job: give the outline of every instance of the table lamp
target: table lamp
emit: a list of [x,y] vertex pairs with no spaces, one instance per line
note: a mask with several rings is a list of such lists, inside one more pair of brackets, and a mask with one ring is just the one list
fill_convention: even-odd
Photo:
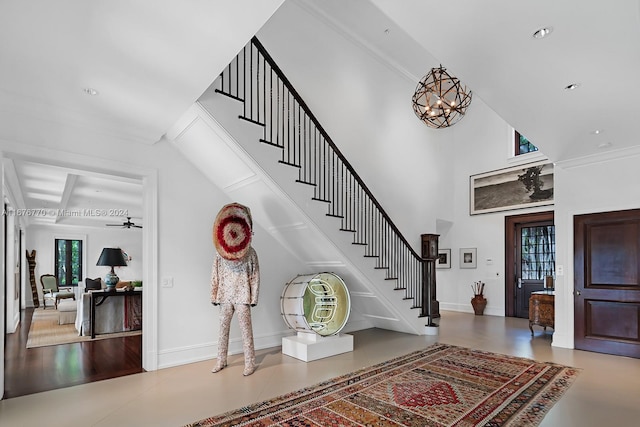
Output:
[[104,279],[107,291],[115,291],[116,285],[120,280],[114,271],[114,266],[126,266],[127,264],[121,249],[117,248],[103,248],[100,256],[97,262],[96,266],[110,266],[111,270],[105,275]]

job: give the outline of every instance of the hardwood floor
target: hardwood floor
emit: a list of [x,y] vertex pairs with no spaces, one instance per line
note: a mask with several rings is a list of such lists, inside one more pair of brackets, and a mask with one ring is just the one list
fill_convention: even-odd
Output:
[[26,345],[33,312],[31,308],[23,311],[21,324],[15,333],[6,335],[5,356],[5,398],[9,398],[117,377],[143,372],[142,365],[142,335],[101,340],[26,349]]

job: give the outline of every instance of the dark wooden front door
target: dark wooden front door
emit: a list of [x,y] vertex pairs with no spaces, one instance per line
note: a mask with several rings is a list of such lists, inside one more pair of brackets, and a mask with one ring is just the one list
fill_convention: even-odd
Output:
[[574,297],[575,347],[579,349],[640,358],[640,209],[574,216]]
[[505,279],[506,290],[505,312],[507,316],[525,318],[529,318],[529,299],[532,292],[544,289],[544,281],[546,276],[554,276],[555,264],[555,236],[553,216],[553,212],[543,212],[505,217],[505,244],[506,254]]

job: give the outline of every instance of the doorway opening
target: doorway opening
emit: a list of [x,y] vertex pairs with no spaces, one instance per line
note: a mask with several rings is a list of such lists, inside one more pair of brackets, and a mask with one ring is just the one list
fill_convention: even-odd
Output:
[[[98,258],[99,252],[105,246],[122,246],[133,254],[133,264],[129,265],[123,280],[141,280],[146,283],[155,283],[157,260],[154,245],[156,240],[157,190],[155,169],[142,169],[132,173],[115,163],[111,168],[98,171],[88,169],[86,165],[95,164],[89,158],[71,162],[52,151],[50,158],[45,159],[22,153],[4,153],[1,157],[5,182],[2,190],[11,207],[20,206],[20,213],[5,216],[5,220],[16,221],[4,231],[5,257],[15,254],[15,260],[25,259],[25,253],[38,253],[38,264],[34,269],[36,281],[44,273],[55,274],[64,285],[73,287],[78,302],[87,276],[98,277],[103,271],[87,260]],[[3,306],[3,317],[21,317],[14,329],[4,330],[2,352],[4,368],[0,374],[5,399],[155,369],[154,352],[143,351],[143,347],[156,340],[157,328],[149,321],[143,321],[144,334],[64,344],[26,347],[34,313],[37,309],[39,282],[32,291],[29,272],[25,270],[23,279],[16,275],[15,287],[11,286],[15,261],[5,261],[5,286],[0,290],[8,296],[4,303],[13,301],[13,292],[21,291],[16,303]],[[97,214],[95,206],[108,206],[146,221],[145,228],[137,232],[107,228],[106,224],[116,220]],[[43,192],[29,191],[19,183],[28,181],[38,188],[47,184],[48,191],[60,198],[60,202],[39,199]],[[147,302],[156,300],[154,288],[150,285],[141,297]],[[146,319],[152,318],[157,306],[153,302],[142,316]],[[19,214],[32,211],[43,212],[39,217]],[[14,227],[20,239],[15,245],[11,232]],[[77,309],[76,318],[87,311]],[[61,325],[77,329],[75,323]],[[47,312],[56,312],[48,307]],[[30,210],[26,206],[38,207]]]
[[545,284],[553,283],[555,278],[555,236],[554,215],[553,211],[542,212],[505,217],[505,313],[509,317],[528,318],[530,293],[545,289]]

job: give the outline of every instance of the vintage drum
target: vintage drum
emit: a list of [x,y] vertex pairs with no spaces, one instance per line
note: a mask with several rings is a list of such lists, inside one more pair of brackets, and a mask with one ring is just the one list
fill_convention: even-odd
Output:
[[281,296],[281,313],[286,324],[292,329],[302,332],[316,333],[322,336],[329,336],[339,333],[346,323],[350,312],[350,297],[345,284],[340,277],[332,273],[318,273],[320,274],[299,275],[286,285]]

